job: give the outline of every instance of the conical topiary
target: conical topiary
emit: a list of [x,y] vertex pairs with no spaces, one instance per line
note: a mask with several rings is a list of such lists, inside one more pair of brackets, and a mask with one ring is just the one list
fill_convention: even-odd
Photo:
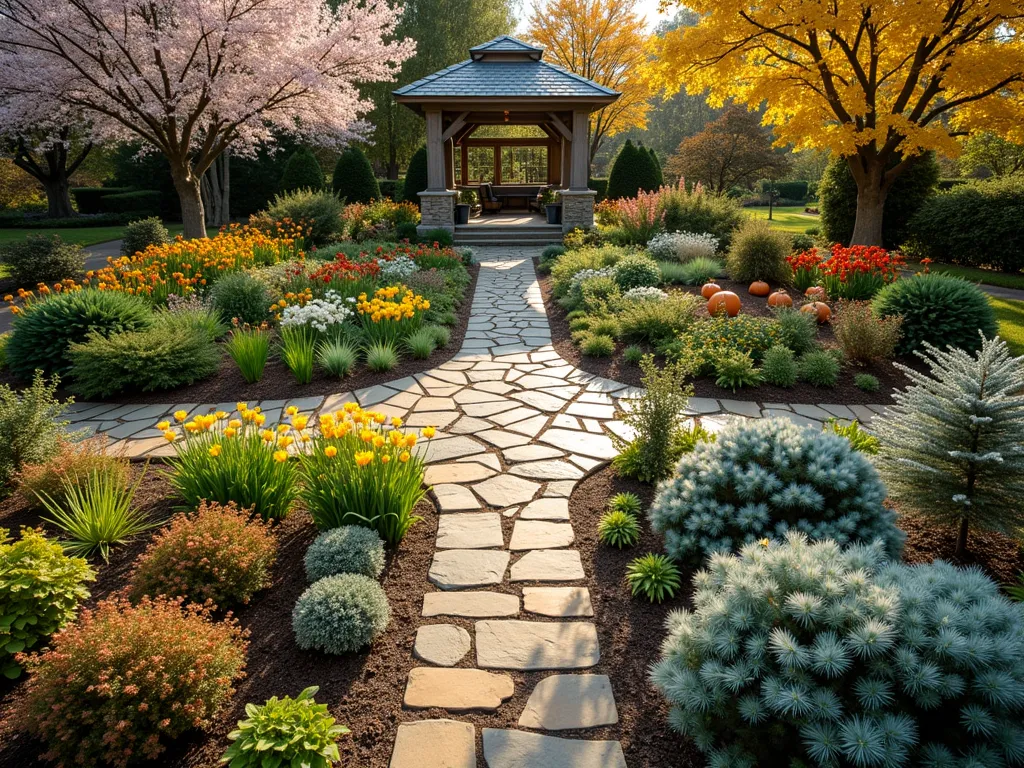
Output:
[[662,166],[656,152],[653,147],[648,149],[654,165],[656,174],[655,178],[657,187],[661,187],[664,183],[664,175]]
[[380,188],[369,161],[365,154],[359,147],[351,146],[342,152],[335,165],[332,183],[333,190],[338,197],[343,199],[348,203],[367,203],[373,200],[381,198]]
[[279,192],[286,193],[302,189],[321,190],[324,186],[324,176],[323,171],[317,159],[310,149],[306,147],[300,147],[286,162],[279,184]]
[[428,187],[427,168],[427,148],[423,146],[415,152],[410,160],[406,174],[403,191],[403,200],[419,205],[420,201],[418,193],[423,191]]
[[638,153],[631,140],[627,139],[614,161],[610,172],[606,196],[610,200],[622,198],[634,197],[639,187],[636,178],[636,167],[638,160]]

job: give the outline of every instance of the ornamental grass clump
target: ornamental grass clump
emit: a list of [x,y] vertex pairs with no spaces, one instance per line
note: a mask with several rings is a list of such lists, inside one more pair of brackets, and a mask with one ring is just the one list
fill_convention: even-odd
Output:
[[23,671],[21,664],[14,658],[16,653],[33,651],[51,635],[74,619],[79,603],[90,596],[85,583],[95,580],[95,573],[84,559],[67,556],[60,544],[45,537],[41,531],[23,527],[18,540],[12,542],[6,529],[0,527],[0,605],[3,609],[0,624],[0,671],[7,680],[17,678]]
[[621,549],[625,546],[633,546],[640,538],[640,527],[636,515],[633,513],[617,509],[612,509],[600,517],[598,525],[598,538],[601,543]]
[[255,326],[235,323],[229,337],[224,345],[229,355],[239,368],[240,372],[247,383],[251,384],[261,380],[270,353],[271,331],[265,323]]
[[276,558],[277,543],[267,524],[232,504],[224,505],[203,502],[194,513],[176,515],[169,525],[156,535],[138,561],[131,577],[129,595],[135,602],[145,595],[179,597],[200,604],[208,600],[222,610],[247,603],[255,593],[270,585],[271,568]]
[[[383,413],[361,409],[354,401],[334,413],[320,413],[319,433],[299,455],[302,483],[300,497],[318,528],[325,530],[345,525],[362,525],[375,530],[388,545],[397,546],[412,525],[422,520],[412,512],[425,493],[422,487],[424,464],[421,453],[415,449],[418,438],[416,432],[403,430],[401,418],[389,418]],[[420,430],[424,438],[431,439],[436,432],[432,426]]]
[[843,544],[881,540],[890,556],[899,556],[904,537],[895,524],[895,514],[884,506],[886,490],[873,464],[843,437],[798,427],[785,419],[766,419],[730,424],[718,433],[716,441],[698,443],[693,451],[683,455],[673,477],[660,485],[649,514],[653,530],[664,535],[667,554],[682,562],[698,566],[711,553],[734,552],[749,543],[765,539],[782,539],[790,529],[801,532],[816,540],[833,539]]
[[305,689],[294,699],[288,696],[282,698],[272,697],[262,705],[247,704],[245,719],[238,721],[238,728],[227,735],[231,744],[220,761],[230,768],[264,768],[271,765],[296,766],[303,768],[327,768],[341,760],[337,745],[338,738],[350,732],[348,728],[339,724],[329,714],[327,705],[315,703],[314,697],[319,687],[312,686]]
[[176,456],[168,460],[168,480],[183,503],[181,510],[197,509],[204,500],[225,505],[235,501],[241,509],[250,509],[265,520],[284,519],[298,493],[296,466],[289,460],[289,450],[296,442],[303,443],[310,437],[307,428],[308,418],[299,414],[293,405],[287,409],[288,420],[272,428],[266,425],[266,418],[259,407],[251,408],[244,402],[238,402],[238,418],[229,419],[226,412],[189,417],[186,411],[178,411],[173,415],[175,427],[167,420],[156,425],[175,449]]
[[306,325],[282,325],[280,332],[281,341],[280,348],[280,356],[282,361],[293,375],[299,385],[309,384],[312,380],[317,338],[316,330]]
[[912,382],[906,390],[896,390],[884,416],[871,423],[881,443],[878,464],[892,496],[904,510],[957,529],[956,557],[966,555],[969,529],[992,530],[1016,536],[1024,522],[1024,398],[1024,357],[1012,357],[1004,340],[984,339],[976,355],[957,348],[941,351],[927,344],[920,356],[930,370],[926,373],[897,365]]
[[901,336],[902,316],[881,317],[874,314],[869,302],[840,302],[840,303],[831,321],[831,325],[845,357],[850,360],[861,362],[869,362],[877,360],[887,360],[893,357]]
[[626,582],[633,596],[641,595],[651,602],[661,603],[667,598],[673,598],[681,587],[681,575],[677,566],[668,558],[660,554],[649,553],[635,559],[626,568]]
[[39,506],[39,494],[45,494],[58,503],[63,503],[66,484],[83,485],[93,473],[113,473],[121,484],[127,485],[129,481],[130,463],[121,453],[110,451],[105,437],[94,437],[78,441],[60,440],[54,454],[37,463],[26,464],[16,475],[14,480],[23,499],[30,505]]
[[390,619],[390,608],[384,589],[374,580],[361,574],[344,573],[321,579],[305,590],[299,598],[293,610],[293,627],[298,647],[304,650],[315,650],[332,654],[355,652],[368,645],[385,630]]
[[746,545],[738,555],[714,555],[695,577],[694,610],[677,610],[669,616],[661,660],[652,668],[651,679],[671,704],[670,728],[693,740],[711,766],[805,765],[809,766],[932,767],[1020,765],[1024,752],[1024,613],[999,594],[998,586],[976,569],[961,570],[943,562],[912,566],[887,562],[886,546],[879,542],[842,548],[833,541],[812,542],[792,531],[784,543],[764,541]]
[[180,599],[144,599],[136,606],[116,596],[99,603],[52,638],[46,652],[19,657],[30,673],[18,711],[19,724],[47,744],[41,758],[65,765],[108,765],[123,768],[131,763],[159,758],[170,743],[192,730],[210,728],[234,692],[232,684],[242,676],[247,646],[246,634],[233,619],[213,622],[210,608],[196,605],[182,606]]

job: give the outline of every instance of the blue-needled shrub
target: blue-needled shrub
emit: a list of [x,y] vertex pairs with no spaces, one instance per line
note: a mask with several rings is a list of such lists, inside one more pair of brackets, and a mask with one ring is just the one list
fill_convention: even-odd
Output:
[[374,580],[361,574],[344,573],[321,579],[305,590],[299,598],[293,610],[293,627],[298,647],[304,650],[314,650],[334,654],[354,652],[369,644],[384,631],[390,619],[390,609],[384,589]]
[[358,525],[344,525],[325,531],[318,535],[306,551],[304,562],[307,579],[312,582],[341,573],[357,573],[376,579],[383,570],[385,562],[384,544],[378,533],[373,529]]
[[1019,765],[1024,754],[1024,612],[999,594],[998,586],[977,569],[961,570],[943,562],[913,566],[887,562],[882,542],[843,549],[832,541],[812,543],[793,533],[786,542],[749,543],[738,556],[716,555],[695,578],[694,611],[680,610],[670,614],[662,658],[652,669],[652,680],[672,705],[670,727],[694,740],[709,766],[739,768],[759,766],[924,766],[942,768]]
[[872,463],[839,435],[801,428],[782,418],[735,422],[719,432],[715,443],[698,443],[692,452],[683,454],[673,477],[661,484],[649,512],[653,529],[665,536],[666,552],[681,561],[697,566],[711,553],[736,551],[748,544],[766,538],[782,539],[791,530],[804,533],[815,540],[834,539],[842,544],[882,540],[890,557],[899,556],[905,536],[895,525],[895,514],[883,505],[887,491]]

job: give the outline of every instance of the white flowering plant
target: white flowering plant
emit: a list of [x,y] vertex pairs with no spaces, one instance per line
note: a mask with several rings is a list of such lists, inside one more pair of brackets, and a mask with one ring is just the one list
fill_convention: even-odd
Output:
[[389,259],[383,259],[378,261],[379,269],[379,276],[382,281],[389,283],[399,282],[407,278],[414,273],[418,271],[419,268],[412,258],[406,255],[397,255]]
[[655,287],[645,286],[629,289],[622,296],[623,303],[646,302],[661,302],[668,298],[668,294],[664,291]]
[[310,327],[323,334],[340,330],[344,324],[355,316],[355,297],[342,297],[337,291],[328,290],[322,299],[313,299],[300,306],[296,305],[285,307],[281,314],[280,326],[284,327]]
[[653,259],[660,261],[677,261],[684,264],[696,258],[712,258],[718,250],[719,242],[715,236],[709,233],[676,232],[661,232],[655,236],[647,243],[647,251]]

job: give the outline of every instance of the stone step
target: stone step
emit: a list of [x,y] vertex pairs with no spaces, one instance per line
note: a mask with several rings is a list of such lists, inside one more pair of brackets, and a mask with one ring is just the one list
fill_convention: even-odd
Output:
[[499,584],[503,581],[510,557],[509,553],[505,551],[462,549],[435,551],[428,575],[429,581],[444,590],[462,589]]
[[618,720],[617,708],[608,675],[572,674],[568,675],[553,675],[543,679],[536,685],[527,702],[518,722],[519,727],[553,731],[558,730],[584,729],[616,724]]
[[484,757],[488,768],[627,768],[621,747],[617,741],[594,741],[567,739],[520,731],[484,728],[482,734]]
[[413,709],[441,708],[453,712],[482,711],[493,712],[514,694],[514,684],[511,676],[477,669],[458,669],[417,667],[410,670],[403,701],[404,706]]
[[537,581],[542,582],[561,582],[582,580],[585,576],[579,552],[574,550],[537,550],[528,552],[511,566],[510,576],[511,582]]
[[594,614],[589,591],[586,587],[523,587],[524,608],[527,612],[545,616],[560,618],[571,617],[592,617]]
[[449,624],[421,625],[417,630],[413,651],[415,657],[431,664],[444,667],[451,667],[457,664],[469,651],[471,647],[471,638],[467,630],[461,627]]
[[442,615],[469,618],[479,618],[513,616],[518,615],[520,608],[519,596],[485,591],[468,592],[447,592],[425,593],[421,615],[425,617],[442,616]]
[[405,722],[399,726],[389,768],[477,768],[475,728],[472,724],[445,719]]
[[513,620],[482,620],[475,623],[475,634],[477,666],[487,669],[533,670],[590,668],[600,661],[599,642],[595,625],[590,622],[544,622]]
[[551,549],[569,546],[574,542],[574,533],[571,523],[563,523],[520,519],[515,522],[510,541],[509,550],[516,551]]
[[463,512],[444,515],[439,518],[436,545],[436,549],[476,549],[499,548],[504,545],[500,513],[488,512],[479,513]]

